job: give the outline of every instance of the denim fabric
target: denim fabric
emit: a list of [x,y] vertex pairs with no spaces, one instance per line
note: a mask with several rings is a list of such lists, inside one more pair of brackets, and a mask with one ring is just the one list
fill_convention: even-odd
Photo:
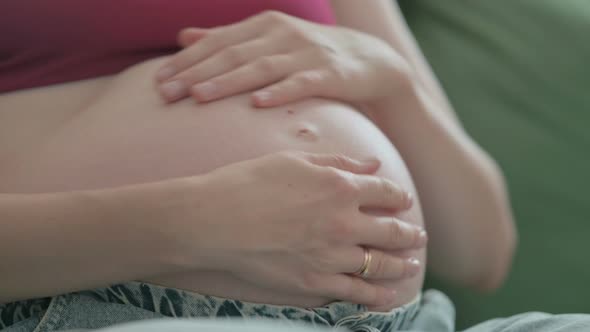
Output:
[[[433,290],[426,291],[420,299],[388,313],[367,312],[363,306],[340,303],[334,303],[320,308],[306,309],[294,307],[257,304],[208,296],[142,283],[130,283],[96,290],[73,293],[49,299],[31,300],[0,306],[0,316],[1,332],[44,332],[49,331],[72,332],[87,332],[91,330],[99,332],[305,332],[346,331],[378,332],[393,331],[436,332],[455,332],[455,315],[453,303],[443,293]],[[521,315],[491,320],[469,328],[464,332],[567,332],[590,331],[590,314],[552,315],[544,313],[526,313]]]
[[132,282],[103,288],[66,294],[49,299],[25,301],[0,306],[0,331],[9,332],[32,332],[61,331],[77,329],[95,329],[122,323],[148,319],[172,317],[193,318],[214,318],[271,319],[286,322],[306,323],[313,327],[340,327],[357,332],[388,332],[408,329],[418,312],[420,305],[419,297],[410,303],[386,313],[368,312],[366,306],[340,302],[335,302],[322,307],[307,309],[296,307],[259,304],[198,294],[186,291],[138,282]]

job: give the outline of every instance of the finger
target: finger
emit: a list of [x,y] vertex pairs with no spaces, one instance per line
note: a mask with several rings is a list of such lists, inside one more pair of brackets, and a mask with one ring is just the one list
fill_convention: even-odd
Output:
[[345,171],[357,174],[374,174],[379,168],[381,164],[379,160],[375,158],[371,158],[363,160],[354,159],[340,154],[316,154],[308,153],[303,156],[306,160],[317,166],[332,167]]
[[409,192],[403,189],[398,185],[392,181],[381,177],[371,176],[355,176],[353,179],[359,189],[359,203],[361,207],[366,208],[392,209],[397,210],[408,210],[413,204],[413,195]]
[[286,77],[295,71],[299,70],[301,66],[305,66],[305,62],[300,62],[294,61],[295,56],[288,54],[281,54],[272,56],[257,56],[258,59],[248,64],[229,72],[213,78],[210,80],[192,87],[191,90],[192,95],[199,101],[210,101],[248,91],[267,85],[271,84]]
[[178,43],[182,48],[187,47],[193,44],[205,36],[208,30],[199,28],[192,27],[190,28],[186,28],[180,31],[178,35]]
[[[210,57],[179,73],[159,86],[159,90],[162,96],[168,101],[175,101],[186,97],[190,92],[192,86],[196,84],[210,79],[216,76],[227,74],[246,63],[252,61],[264,55],[272,55],[279,51],[278,47],[267,39],[254,39],[243,43],[225,48],[214,54]],[[217,82],[205,82],[196,89],[196,96],[204,98],[197,98],[198,101],[214,100],[214,96],[226,90],[226,85],[221,83]],[[263,76],[256,78],[259,80],[267,77]],[[244,79],[251,80],[253,77],[245,77]],[[239,82],[230,81],[231,85]],[[237,78],[229,78],[234,80]]]
[[379,248],[385,250],[402,250],[423,248],[427,242],[427,235],[423,228],[411,224],[394,218],[388,217],[377,218],[379,217],[364,216],[360,222],[352,224],[354,229],[351,233],[354,234],[357,243],[370,247]]
[[156,75],[157,80],[161,82],[169,79],[193,65],[200,62],[220,50],[231,45],[239,44],[256,37],[263,32],[263,26],[259,19],[252,18],[237,23],[219,28],[210,29],[206,36],[203,37],[200,42],[182,50],[176,54],[165,63],[163,67],[159,69]]
[[252,97],[254,105],[258,107],[272,107],[282,105],[306,98],[315,96],[322,97],[332,97],[333,93],[329,92],[337,87],[341,84],[331,78],[333,77],[329,71],[321,69],[313,69],[295,73],[295,74],[275,84],[253,93]]
[[[413,257],[407,258],[403,258],[392,255],[376,249],[367,249],[370,256],[366,270],[362,278],[370,280],[398,280],[414,276],[420,271],[421,267],[419,260]],[[360,269],[364,267],[365,263],[365,249],[356,246],[354,255],[350,255],[356,260],[356,270],[353,265],[348,272],[357,275]],[[351,261],[354,259],[348,259]]]
[[225,48],[216,53],[212,56],[204,60],[198,64],[188,69],[176,76],[177,79],[181,79],[191,85],[228,72],[245,64],[253,61],[262,56],[268,56],[276,54],[277,50],[273,43],[269,43],[267,39],[254,39],[246,42]]
[[359,273],[365,262],[365,248],[358,246],[346,246],[336,248],[330,251],[328,255],[324,260],[329,262],[329,264],[323,264],[323,267],[326,267],[331,270],[326,270],[323,272],[329,272],[346,273],[350,274]]
[[324,277],[318,278],[312,286],[318,290],[319,295],[357,304],[361,304],[369,306],[380,306],[390,304],[394,302],[396,298],[396,292],[380,285],[374,285],[362,279],[344,274],[339,274],[329,277]]

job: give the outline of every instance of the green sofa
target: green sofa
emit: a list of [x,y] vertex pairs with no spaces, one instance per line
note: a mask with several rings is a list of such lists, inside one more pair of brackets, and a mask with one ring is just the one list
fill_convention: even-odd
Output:
[[486,296],[467,291],[428,277],[427,286],[444,290],[456,303],[459,328],[493,317],[511,315],[525,311],[568,312],[590,312],[590,37],[590,0],[399,0],[400,5],[409,24],[468,132],[498,161],[507,179],[520,238],[519,247],[510,277],[498,293]]

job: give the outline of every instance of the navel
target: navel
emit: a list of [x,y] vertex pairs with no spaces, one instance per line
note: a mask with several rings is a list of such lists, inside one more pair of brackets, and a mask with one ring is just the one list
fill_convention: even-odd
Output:
[[319,138],[318,130],[314,126],[307,124],[299,124],[294,127],[294,133],[295,137],[308,142],[314,142],[318,140]]

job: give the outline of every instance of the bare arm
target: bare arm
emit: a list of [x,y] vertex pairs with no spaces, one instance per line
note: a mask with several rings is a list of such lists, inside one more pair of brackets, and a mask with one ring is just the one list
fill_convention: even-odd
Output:
[[437,274],[449,280],[483,290],[498,288],[508,272],[516,241],[516,235],[503,178],[496,164],[476,145],[459,124],[450,105],[418,48],[397,7],[389,0],[358,1],[352,0],[332,0],[339,24],[377,36],[386,41],[404,57],[412,70],[412,74],[402,86],[403,92],[377,105],[371,105],[375,121],[400,150],[412,173],[423,205],[429,237],[429,267]]
[[[65,292],[102,286],[112,283],[146,277],[165,271],[173,266],[167,262],[168,249],[163,243],[163,234],[150,220],[137,213],[143,210],[137,206],[138,199],[130,200],[132,188],[114,190],[22,195],[16,194],[0,194],[0,270],[0,303],[35,297],[51,296]],[[145,204],[149,204],[150,196],[145,195]],[[138,191],[133,196],[137,198]]]
[[415,79],[437,104],[438,108],[454,119],[457,119],[453,110],[445,94],[411,33],[399,8],[396,1],[390,0],[373,0],[367,1],[345,0],[331,0],[339,25],[347,27],[376,36],[387,42],[408,61],[415,73]]
[[[103,190],[28,195],[0,194],[0,303],[30,298],[48,296],[131,280],[141,280],[167,273],[192,272],[205,269],[231,273],[246,281],[269,290],[342,300],[374,306],[386,306],[397,300],[389,289],[345,274],[354,272],[362,261],[361,243],[386,250],[414,249],[425,244],[420,238],[421,229],[393,219],[387,222],[361,213],[359,206],[366,205],[392,209],[407,209],[406,194],[390,181],[371,176],[379,167],[379,161],[357,161],[338,155],[321,155],[298,152],[283,152],[228,165],[203,175]],[[388,255],[377,255],[373,264],[382,268],[372,271],[379,278],[398,277],[405,272],[391,267],[402,266]],[[398,242],[392,243],[391,235],[396,233]],[[333,262],[330,266],[319,262]]]

